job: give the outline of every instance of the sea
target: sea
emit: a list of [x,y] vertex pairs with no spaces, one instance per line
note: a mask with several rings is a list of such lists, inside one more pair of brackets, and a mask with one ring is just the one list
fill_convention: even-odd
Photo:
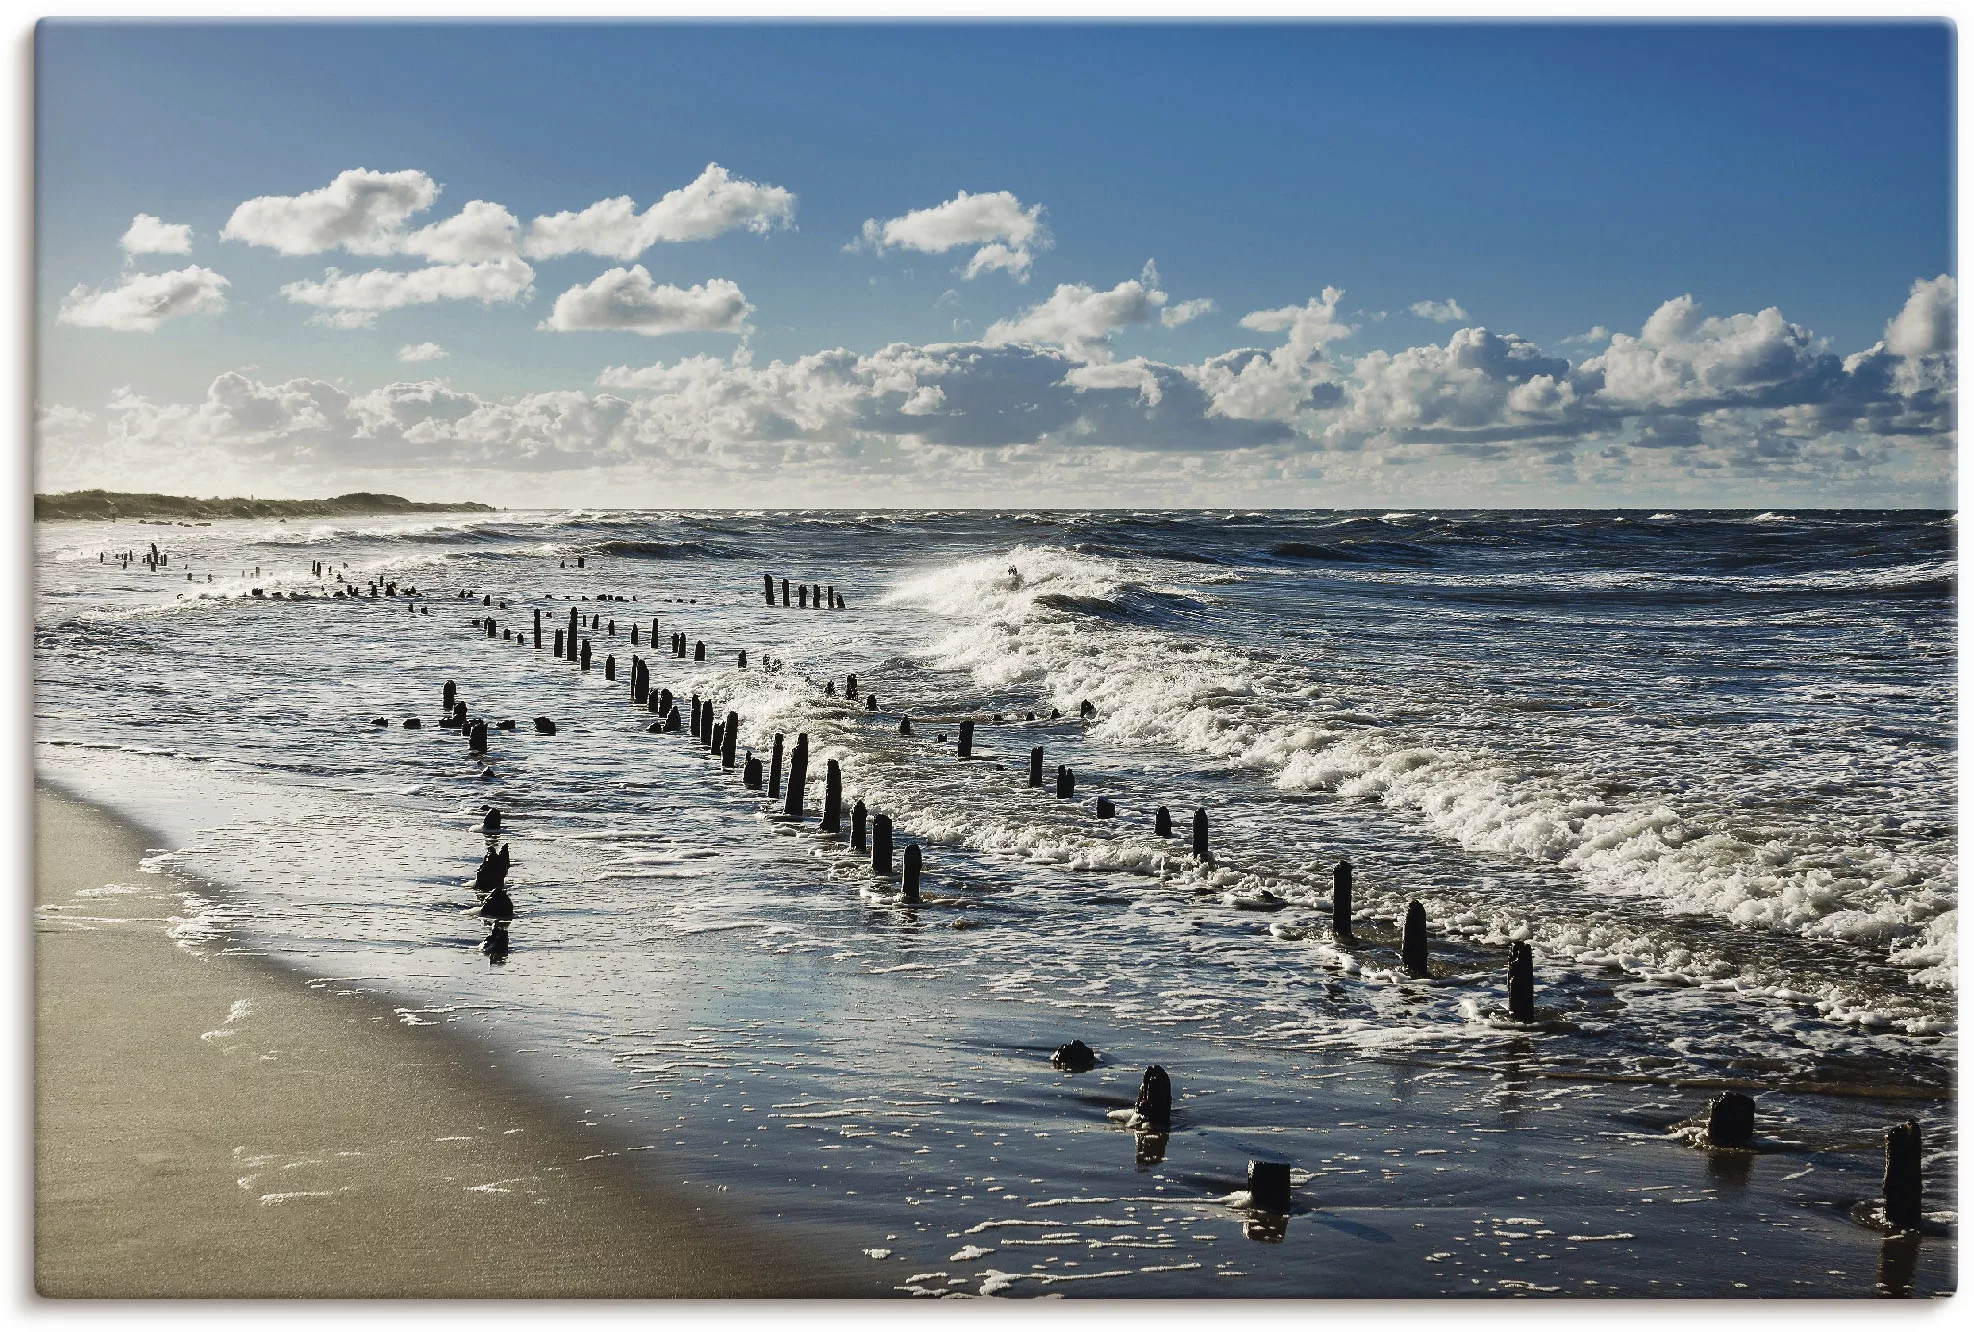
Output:
[[[172,930],[185,948],[260,953],[312,985],[373,995],[407,1025],[436,1024],[609,1138],[625,1172],[708,1194],[870,1269],[901,1296],[1928,1296],[1954,1286],[1957,1049],[1956,516],[1942,511],[707,511],[572,509],[277,521],[40,523],[35,637],[36,775],[154,831],[150,861],[195,883]],[[1911,1119],[1923,1130],[1929,1233],[1889,1243],[1853,1215],[1879,1192],[1884,1129]],[[739,718],[734,768],[631,698],[634,656],[657,688]],[[742,781],[744,764],[804,735],[810,762],[802,817]],[[922,860],[918,903],[848,840],[856,802]],[[1755,1151],[1696,1147],[1692,1122],[1725,1090],[1756,1098]],[[476,867],[503,844],[515,917],[500,934],[477,912]],[[1168,1126],[1129,1122],[1142,1077],[1155,1064],[1174,1088]],[[1534,1019],[1508,1016],[1508,957],[1518,942],[1534,956]],[[1249,1163],[1289,1165],[1289,1211],[1254,1206]],[[447,682],[490,736],[483,756],[442,719]],[[1430,974],[1401,965],[1401,921],[1423,907]],[[552,652],[573,611],[593,654],[589,670]],[[841,774],[843,831],[820,830],[826,766]],[[1332,920],[1338,863],[1352,872],[1352,931]],[[1052,1052],[1080,1040],[1095,1066],[1061,1068]]]

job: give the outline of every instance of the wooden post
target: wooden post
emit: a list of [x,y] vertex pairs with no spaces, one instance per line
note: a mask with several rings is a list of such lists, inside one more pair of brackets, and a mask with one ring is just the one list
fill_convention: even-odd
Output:
[[540,608],[536,608],[533,613],[533,648],[538,651],[542,645],[542,621]]
[[448,679],[444,684],[442,690],[442,709],[449,712],[456,701],[458,692],[456,682]]
[[919,887],[922,868],[922,858],[918,844],[909,844],[903,852],[902,901],[914,905],[920,901]]
[[702,640],[696,643],[694,661],[702,662],[706,660],[706,645]]
[[790,591],[789,582],[785,577],[781,581],[780,591],[781,593],[781,606],[786,609],[790,604]]
[[863,801],[859,800],[852,806],[851,817],[851,849],[858,851],[867,851],[867,809]]
[[784,816],[799,823],[804,817],[804,803],[808,758],[807,733],[798,733],[790,763],[788,786],[784,807]]
[[764,582],[766,602],[771,608],[774,604],[774,580],[772,574],[764,574]]
[[959,730],[957,752],[958,757],[964,760],[972,757],[972,744],[974,725],[970,719],[959,723]]
[[1914,1120],[1886,1129],[1883,1189],[1886,1221],[1891,1228],[1901,1231],[1919,1230],[1923,1220],[1922,1197],[1922,1144],[1920,1127]]
[[1027,785],[1031,788],[1039,788],[1044,785],[1043,772],[1043,749],[1040,745],[1031,749]]
[[682,731],[682,722],[679,710],[675,703],[666,714],[665,729],[666,733],[676,733]]
[[556,658],[561,659],[564,654],[564,632],[559,628],[554,631],[554,642],[553,653]]
[[833,585],[828,585],[826,589],[827,602],[828,608],[835,609],[837,606],[837,600]]
[[747,669],[748,663],[748,653],[744,650],[739,650],[737,656],[737,669],[743,670]]
[[1171,1119],[1172,1087],[1168,1074],[1161,1066],[1151,1065],[1143,1074],[1135,1108],[1140,1120],[1149,1125],[1162,1126],[1168,1125]]
[[1204,809],[1196,809],[1192,825],[1192,850],[1194,855],[1203,860],[1210,859],[1208,817]]
[[910,717],[903,717],[900,722],[898,734],[903,737],[913,737],[915,733]]
[[1162,805],[1156,808],[1154,819],[1154,832],[1157,837],[1170,837],[1172,833],[1171,815],[1168,807]]
[[1511,945],[1508,973],[1508,1006],[1511,1019],[1518,1022],[1529,1023],[1534,1021],[1534,977],[1532,951],[1528,943],[1517,941]]
[[767,793],[770,798],[777,798],[781,792],[781,779],[783,768],[784,735],[776,732],[772,743],[770,772]]
[[739,720],[737,712],[730,710],[726,715],[724,731],[724,738],[721,753],[722,768],[731,769],[736,765],[736,751]]
[[840,831],[841,811],[841,773],[838,761],[833,759],[827,762],[824,803],[820,831],[833,834]]
[[873,712],[877,711],[877,700],[875,694],[867,695],[865,702],[867,711]]
[[845,699],[854,699],[858,696],[857,679],[856,673],[848,673],[846,677],[844,695]]
[[1248,1164],[1248,1189],[1251,1207],[1259,1211],[1286,1214],[1291,1207],[1291,1170],[1288,1163],[1250,1160]]
[[798,608],[808,609],[809,601],[809,590],[807,585],[802,585],[798,587]]
[[606,654],[604,666],[604,677],[607,682],[616,682],[616,667],[614,654]]
[[1067,766],[1058,765],[1056,772],[1056,798],[1061,799],[1073,798],[1074,790],[1074,774]]
[[1422,904],[1414,900],[1408,906],[1402,929],[1401,950],[1403,965],[1408,975],[1417,978],[1429,977],[1426,915]]
[[1107,798],[1099,797],[1096,802],[1095,811],[1095,817],[1099,819],[1109,819],[1114,818],[1116,811],[1114,803]]
[[631,644],[634,647],[639,646],[639,638],[640,628],[638,624],[633,622],[629,628]]
[[476,754],[485,754],[487,750],[487,731],[484,719],[473,722],[468,734],[469,746],[469,752]]
[[634,654],[632,658],[630,686],[632,699],[635,705],[642,706],[646,703],[648,694],[648,678],[645,664],[641,657]]
[[582,670],[586,672],[590,669],[592,657],[591,644],[590,640],[584,639],[581,645],[580,665]]
[[708,750],[716,753],[721,750],[724,742],[724,723],[716,721],[713,725],[707,745]]
[[674,698],[669,688],[664,688],[659,691],[659,699],[655,711],[661,714],[665,714],[671,712]]
[[1353,871],[1351,863],[1347,859],[1338,862],[1333,871],[1332,925],[1334,935],[1347,939],[1352,936],[1353,892]]
[[1708,1145],[1717,1147],[1746,1148],[1752,1144],[1755,1130],[1755,1101],[1745,1094],[1729,1091],[1714,1098],[1709,1107],[1705,1138]]
[[658,621],[655,617],[651,623],[648,641],[655,654],[656,645],[658,636]]
[[872,869],[875,874],[887,877],[892,873],[892,826],[890,818],[881,812],[871,817]]
[[762,766],[759,758],[749,754],[746,759],[743,768],[743,782],[746,789],[755,790],[761,790],[763,783],[763,777]]
[[570,647],[571,654],[573,655],[579,632],[579,623],[577,610],[573,606],[569,613],[569,619],[567,629],[566,640]]
[[691,696],[690,725],[690,735],[696,741],[701,736],[701,723],[702,705],[699,695],[695,694]]

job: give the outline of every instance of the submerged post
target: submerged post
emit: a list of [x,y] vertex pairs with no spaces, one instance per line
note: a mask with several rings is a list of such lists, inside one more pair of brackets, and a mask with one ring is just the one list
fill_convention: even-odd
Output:
[[1144,1125],[1167,1126],[1171,1120],[1172,1087],[1168,1074],[1161,1066],[1151,1065],[1143,1073],[1135,1108],[1138,1118]]
[[1508,1006],[1511,1019],[1518,1022],[1527,1023],[1534,1021],[1534,978],[1532,949],[1527,942],[1517,941],[1511,945],[1508,972]]
[[1073,798],[1074,792],[1074,774],[1067,766],[1058,765],[1056,772],[1056,785],[1055,794],[1057,799],[1066,799]]
[[852,806],[851,817],[851,849],[862,852],[867,849],[866,827],[867,823],[867,810],[863,801],[859,800]]
[[748,754],[743,767],[743,782],[746,789],[755,790],[760,790],[763,785],[762,765],[758,757]]
[[554,631],[554,638],[553,655],[560,660],[564,655],[564,631],[559,628]]
[[804,816],[804,803],[808,758],[807,733],[798,733],[790,763],[787,793],[784,808],[784,816],[799,823]]
[[1334,935],[1347,938],[1352,935],[1353,889],[1353,867],[1347,859],[1338,862],[1333,871],[1332,923]]
[[871,862],[873,873],[887,877],[892,873],[892,822],[886,814],[878,813],[871,818]]
[[1039,788],[1044,785],[1043,774],[1043,756],[1044,752],[1041,746],[1032,747],[1029,759],[1028,786],[1032,788]]
[[780,581],[781,605],[784,609],[790,606],[790,588],[788,579],[784,577]]
[[764,574],[764,580],[766,602],[771,608],[774,604],[774,580],[772,574]]
[[1154,832],[1157,837],[1170,837],[1172,833],[1172,825],[1170,812],[1168,807],[1162,805],[1156,808],[1154,816]]
[[706,660],[706,644],[702,641],[696,642],[694,657],[695,661],[702,662]]
[[1415,900],[1409,903],[1402,928],[1401,951],[1403,966],[1408,975],[1417,978],[1429,977],[1428,961],[1427,924],[1423,905]]
[[1208,817],[1204,809],[1196,809],[1192,825],[1192,850],[1194,855],[1203,860],[1210,859]]
[[844,694],[844,698],[853,700],[858,696],[857,679],[856,673],[847,673]]
[[736,711],[729,710],[725,719],[721,752],[721,760],[723,769],[732,769],[736,762],[737,735],[739,727],[739,719]]
[[781,779],[783,767],[784,739],[783,733],[775,733],[772,744],[770,772],[767,791],[770,798],[779,797],[781,789]]
[[970,719],[959,723],[957,751],[958,758],[967,759],[972,758],[972,745],[974,724]]
[[921,852],[917,844],[910,844],[905,849],[903,855],[902,898],[904,902],[915,904],[920,901],[919,889],[922,866]]
[[833,759],[827,762],[824,803],[820,829],[827,834],[840,832],[841,810],[841,773],[838,761]]
[[539,650],[542,645],[542,620],[540,608],[536,608],[533,613],[533,648]]
[[1922,1222],[1921,1131],[1915,1120],[1885,1130],[1885,1165],[1883,1188],[1886,1222],[1892,1229],[1911,1232],[1920,1228]]
[[1705,1136],[1708,1146],[1743,1148],[1750,1146],[1754,1138],[1756,1106],[1753,1099],[1742,1093],[1729,1091],[1714,1098],[1709,1107]]
[[606,654],[604,665],[604,679],[609,682],[616,682],[616,666],[614,654]]

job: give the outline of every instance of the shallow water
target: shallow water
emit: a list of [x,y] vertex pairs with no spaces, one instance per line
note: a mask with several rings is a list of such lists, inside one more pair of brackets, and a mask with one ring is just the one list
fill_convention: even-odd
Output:
[[[1021,1294],[1868,1293],[1881,1281],[1879,1240],[1843,1215],[1876,1188],[1878,1132],[1908,1115],[1926,1126],[1933,1208],[1952,1209],[1954,1025],[1953,519],[1924,514],[683,514],[564,512],[324,523],[41,526],[37,755],[44,774],[164,831],[169,864],[235,887],[187,904],[186,942],[272,951],[322,982],[379,991],[410,1021],[444,1021],[622,1135],[627,1169],[667,1169],[825,1224],[916,1291]],[[808,819],[793,828],[683,735],[656,735],[600,662],[650,660],[654,683],[739,713],[743,749],[809,735]],[[911,908],[815,822],[829,758],[845,785],[926,853],[925,901]],[[1751,1159],[1693,1151],[1665,1135],[1724,1085],[1759,1091],[1769,1150]],[[470,886],[483,803],[506,810],[518,919],[496,964]],[[590,674],[469,622],[565,624],[571,604],[605,619]],[[1109,1120],[1151,1062],[1172,1070],[1179,1106],[1167,1141],[1144,1140]],[[1237,1205],[1249,1158],[1291,1161],[1299,1200],[1282,1233]],[[491,739],[490,776],[436,720],[447,678],[477,715],[521,723]],[[315,560],[417,585],[420,598],[331,600]],[[1433,978],[1401,974],[1396,920],[1415,898],[1433,923]],[[1536,950],[1538,1022],[1503,1016],[1509,941]],[[764,606],[762,572],[835,586],[841,612]],[[1331,865],[1355,865],[1356,940],[1330,934]],[[1029,748],[1076,770],[1076,800],[1026,787]],[[629,643],[654,622],[709,646],[704,665]],[[1925,1240],[1914,1259],[1918,1291],[1951,1285],[1951,1241]],[[1088,1074],[1055,1072],[1048,1050],[1078,1036],[1104,1055]],[[156,539],[172,558],[160,574],[96,559]],[[1193,809],[1210,815],[1213,863],[1188,854]],[[976,720],[975,762],[953,753],[960,718]],[[850,671],[879,712],[838,699]],[[1180,836],[1151,834],[1162,803]]]

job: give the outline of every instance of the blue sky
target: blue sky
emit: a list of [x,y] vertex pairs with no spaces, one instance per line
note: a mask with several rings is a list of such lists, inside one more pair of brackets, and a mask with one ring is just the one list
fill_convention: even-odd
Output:
[[[38,29],[37,185],[43,484],[258,483],[258,494],[355,487],[587,503],[662,484],[690,502],[849,502],[882,475],[904,502],[1145,503],[1183,475],[1198,503],[1753,503],[1947,503],[1953,471],[1953,31],[1943,25],[1169,25],[119,25],[73,22]],[[429,177],[437,197],[398,221],[401,236],[485,200],[511,212],[522,238],[498,300],[447,298],[362,311],[299,302],[283,287],[444,263],[383,240],[281,253],[310,194],[355,170]],[[659,240],[633,253],[544,252],[526,238],[532,220],[628,194],[639,211],[698,180],[711,162],[730,173],[737,222],[707,239]],[[889,244],[855,246],[862,227],[951,203],[962,193],[1008,196],[996,214],[1040,223],[1019,264],[963,275],[983,241],[930,216]],[[640,300],[691,292],[692,316],[628,319],[600,295],[563,315],[558,296],[635,265]],[[118,243],[139,213],[192,233],[128,256]],[[182,313],[147,319],[142,277],[199,271],[168,286]],[[271,197],[285,204],[221,238],[242,202]]]

